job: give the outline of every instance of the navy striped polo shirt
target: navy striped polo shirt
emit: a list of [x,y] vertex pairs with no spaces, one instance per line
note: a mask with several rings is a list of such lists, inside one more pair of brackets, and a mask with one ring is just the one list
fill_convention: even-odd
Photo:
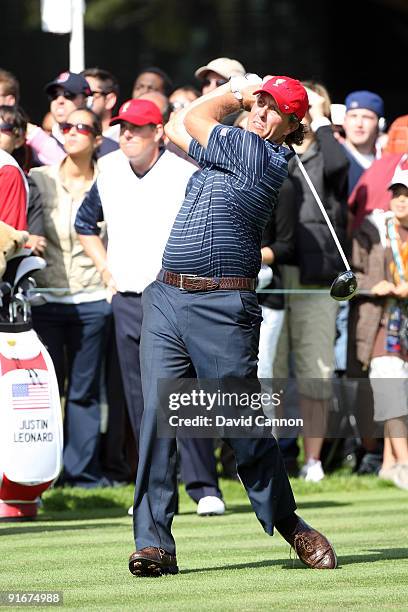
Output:
[[185,199],[176,218],[163,255],[163,268],[169,271],[215,277],[232,276],[256,277],[260,268],[261,260],[260,252],[262,233],[277,199],[278,191],[287,174],[287,161],[293,154],[289,149],[264,140],[254,133],[237,128],[218,125],[213,128],[206,149],[194,140],[190,143],[189,155],[197,161],[201,169],[193,174],[187,187]]

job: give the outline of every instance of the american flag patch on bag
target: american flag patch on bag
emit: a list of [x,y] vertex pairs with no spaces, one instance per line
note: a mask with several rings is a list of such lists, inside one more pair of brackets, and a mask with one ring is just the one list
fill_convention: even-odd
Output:
[[49,390],[47,382],[41,383],[39,382],[35,384],[31,383],[26,383],[12,384],[12,409],[46,409],[50,407],[49,400]]

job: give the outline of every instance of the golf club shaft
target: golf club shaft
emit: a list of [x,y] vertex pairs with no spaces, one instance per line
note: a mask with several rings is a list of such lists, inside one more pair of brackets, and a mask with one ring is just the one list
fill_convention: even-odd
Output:
[[350,271],[350,266],[330,220],[322,202],[319,196],[298,155],[295,152],[295,158],[300,170],[306,181],[315,199],[326,222],[334,240],[347,271]]

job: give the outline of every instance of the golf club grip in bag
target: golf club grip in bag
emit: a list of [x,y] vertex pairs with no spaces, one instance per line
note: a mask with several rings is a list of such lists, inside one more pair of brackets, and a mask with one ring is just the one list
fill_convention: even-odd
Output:
[[61,406],[56,376],[52,360],[31,325],[17,325],[4,332],[4,327],[0,326],[0,518],[15,518],[34,517],[37,512],[37,497],[51,485],[61,471],[63,442]]

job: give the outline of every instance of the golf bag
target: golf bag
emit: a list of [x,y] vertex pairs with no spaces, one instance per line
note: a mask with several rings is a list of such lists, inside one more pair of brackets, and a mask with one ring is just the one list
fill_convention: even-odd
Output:
[[30,249],[22,249],[8,264],[5,274],[0,284],[0,519],[15,519],[34,518],[37,513],[39,496],[51,485],[61,471],[63,442],[61,407],[57,381],[52,360],[32,327],[31,320],[31,304],[37,302],[42,298],[34,293],[35,281],[29,276],[32,272],[45,267],[45,260],[32,256]]

